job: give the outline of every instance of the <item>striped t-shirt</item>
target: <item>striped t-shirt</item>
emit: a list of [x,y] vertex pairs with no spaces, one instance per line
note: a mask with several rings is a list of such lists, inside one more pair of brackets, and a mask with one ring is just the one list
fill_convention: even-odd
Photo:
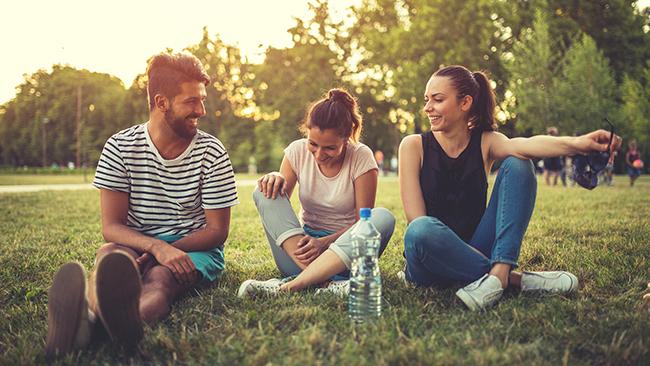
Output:
[[93,184],[97,188],[127,193],[129,197],[129,203],[127,225],[148,236],[169,235],[185,235],[204,227],[206,223],[204,209],[217,209],[229,207],[239,203],[235,184],[234,173],[229,157],[222,143],[216,138],[199,130],[186,150],[175,159],[169,160],[162,158],[150,137],[147,128],[148,122],[118,132],[107,140],[99,160]]

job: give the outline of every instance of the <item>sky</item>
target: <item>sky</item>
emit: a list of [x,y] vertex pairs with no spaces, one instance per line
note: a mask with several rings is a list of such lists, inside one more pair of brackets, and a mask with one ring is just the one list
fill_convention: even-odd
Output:
[[[202,35],[202,27],[207,26],[211,38],[218,34],[225,43],[238,46],[251,62],[262,62],[264,50],[269,46],[286,47],[291,45],[290,35],[286,31],[295,24],[294,17],[304,18],[309,14],[306,0],[76,0],[14,0],[3,4],[0,20],[0,31],[3,56],[0,60],[0,105],[14,97],[15,87],[22,83],[24,74],[31,74],[42,68],[49,69],[55,64],[66,64],[78,68],[118,76],[128,88],[136,75],[145,71],[147,58],[168,48],[178,51],[199,41]],[[344,18],[348,8],[360,0],[329,0],[333,18],[338,20]],[[650,0],[639,0],[638,5],[642,8],[650,5]]]
[[[294,17],[305,18],[308,14],[307,0],[102,0],[15,0],[3,4],[0,16],[0,31],[3,56],[0,60],[0,105],[15,96],[15,87],[22,83],[24,74],[31,74],[42,68],[49,70],[54,63],[67,64],[77,68],[118,76],[128,88],[136,75],[145,71],[147,59],[152,55],[170,48],[179,51],[200,41],[203,27],[207,26],[210,36],[218,35],[225,43],[238,46],[250,61],[262,62],[264,52],[269,45],[276,47],[286,47],[292,44],[287,30],[295,25]],[[334,20],[345,17],[346,11],[356,0],[329,0]]]

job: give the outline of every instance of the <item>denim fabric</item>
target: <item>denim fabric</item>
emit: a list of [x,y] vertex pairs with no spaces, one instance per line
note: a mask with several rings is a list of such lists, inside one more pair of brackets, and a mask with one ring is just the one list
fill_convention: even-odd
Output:
[[448,286],[455,283],[467,283],[472,282],[489,272],[494,263],[505,263],[516,267],[520,251],[522,240],[533,212],[536,195],[537,183],[532,162],[508,156],[503,162],[499,170],[488,205],[469,243],[464,242],[446,225],[436,218],[425,216],[416,218],[408,226],[405,233],[406,279],[420,286]]

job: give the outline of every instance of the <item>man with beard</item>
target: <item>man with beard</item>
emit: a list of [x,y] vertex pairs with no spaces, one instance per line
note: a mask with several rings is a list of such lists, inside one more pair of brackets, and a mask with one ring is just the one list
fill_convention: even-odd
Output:
[[230,219],[230,207],[238,203],[233,169],[224,146],[217,138],[197,129],[198,119],[205,115],[206,87],[210,81],[199,60],[189,54],[159,54],[150,58],[147,71],[148,83],[147,87],[150,112],[148,121],[117,133],[108,139],[101,154],[93,184],[100,190],[102,233],[107,242],[97,252],[95,269],[88,282],[87,291],[84,270],[79,262],[64,264],[55,276],[49,292],[46,356],[66,353],[89,343],[94,325],[102,326],[114,342],[133,348],[143,337],[143,322],[151,323],[167,316],[174,299],[193,287],[215,281],[224,268],[223,246],[228,234]]

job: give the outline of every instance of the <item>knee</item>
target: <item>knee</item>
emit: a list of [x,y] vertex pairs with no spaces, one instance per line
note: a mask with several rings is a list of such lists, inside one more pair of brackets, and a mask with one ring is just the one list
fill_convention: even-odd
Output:
[[176,285],[176,280],[173,275],[171,271],[167,268],[161,265],[154,266],[148,271],[143,279],[143,285],[146,291],[153,290],[167,292],[167,290],[172,288],[172,286]]
[[444,240],[440,240],[441,236],[440,233],[444,230],[445,226],[439,219],[427,216],[423,216],[415,219],[407,226],[404,236],[405,250],[407,255],[419,255],[423,250],[430,251],[435,251],[444,245]]
[[106,243],[101,246],[96,252],[96,257],[98,258],[112,252],[120,250],[123,251],[125,250],[125,247],[121,245],[114,243],[110,242],[112,243]]
[[[259,189],[257,186],[253,192],[253,200],[259,212],[263,209],[268,208],[272,206],[275,200],[266,197]],[[279,195],[276,199],[280,199]]]
[[503,169],[509,172],[509,175],[516,177],[516,180],[535,180],[535,171],[534,166],[531,160],[527,159],[520,159],[516,157],[508,156],[502,163],[500,169]]
[[392,233],[394,229],[396,220],[394,216],[388,209],[381,207],[376,207],[372,209],[372,216],[378,224],[378,228],[380,231],[384,231]]
[[264,195],[259,189],[259,187],[256,187],[253,192],[252,195],[254,203],[258,206],[260,202],[267,199]]

